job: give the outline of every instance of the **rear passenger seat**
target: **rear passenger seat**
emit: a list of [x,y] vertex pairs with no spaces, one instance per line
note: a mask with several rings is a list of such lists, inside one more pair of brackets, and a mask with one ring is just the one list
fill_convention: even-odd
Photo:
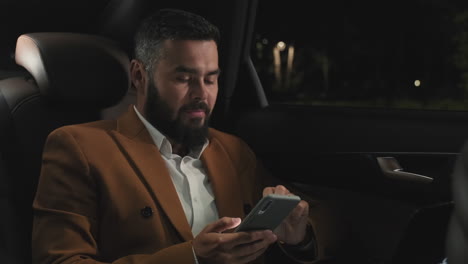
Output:
[[35,33],[19,36],[16,49],[16,62],[25,68],[26,72],[13,73],[0,80],[0,208],[2,215],[0,223],[0,257],[3,263],[31,264],[32,202],[40,172],[42,149],[48,134],[54,129],[64,125],[86,122],[101,119],[101,111],[117,104],[127,92],[130,84],[128,56],[114,42],[102,37],[69,33]]

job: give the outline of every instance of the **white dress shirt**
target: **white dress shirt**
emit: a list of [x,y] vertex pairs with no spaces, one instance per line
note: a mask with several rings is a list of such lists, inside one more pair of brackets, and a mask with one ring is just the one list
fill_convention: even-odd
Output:
[[168,139],[144,118],[134,106],[136,113],[147,129],[157,147],[166,163],[169,172],[186,216],[187,220],[191,227],[192,231],[194,237],[199,234],[202,229],[208,224],[215,221],[219,218],[215,203],[213,191],[200,157],[209,142],[207,139],[203,146],[197,149],[192,150],[184,157],[172,153],[172,146]]

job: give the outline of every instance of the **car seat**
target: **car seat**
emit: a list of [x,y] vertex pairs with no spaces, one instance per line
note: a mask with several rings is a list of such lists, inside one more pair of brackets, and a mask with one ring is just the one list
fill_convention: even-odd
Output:
[[0,253],[5,255],[0,257],[4,263],[31,263],[32,204],[40,171],[43,146],[49,133],[60,126],[98,120],[103,109],[114,105],[120,101],[127,92],[130,83],[129,72],[129,58],[114,41],[97,36],[73,33],[32,33],[22,35],[18,38],[15,53],[16,63],[24,68],[30,75],[8,78],[0,80],[0,185],[0,204],[3,216],[0,222]]

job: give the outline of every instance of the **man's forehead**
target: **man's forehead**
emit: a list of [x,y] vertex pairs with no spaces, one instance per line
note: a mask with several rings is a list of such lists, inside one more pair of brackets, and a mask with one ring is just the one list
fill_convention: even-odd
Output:
[[166,68],[166,71],[172,71],[193,73],[200,72],[208,72],[219,71],[218,58],[218,53],[216,44],[214,41],[188,40],[166,40],[161,48],[160,56],[157,62],[161,66]]
[[219,75],[220,71],[221,70],[217,67],[214,67],[212,70],[208,69],[203,72],[198,68],[194,67],[188,67],[183,65],[179,65],[174,68],[175,73],[176,72],[185,73],[197,75],[202,75],[200,74],[209,75]]

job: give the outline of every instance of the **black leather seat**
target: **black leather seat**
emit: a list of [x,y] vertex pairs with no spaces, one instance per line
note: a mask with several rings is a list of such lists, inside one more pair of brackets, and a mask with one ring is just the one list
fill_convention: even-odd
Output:
[[22,35],[18,38],[15,57],[17,63],[29,72],[30,76],[9,78],[0,81],[0,199],[2,214],[0,232],[0,243],[2,263],[31,263],[30,254],[31,250],[32,204],[40,171],[42,150],[47,135],[56,128],[64,125],[98,120],[103,109],[117,104],[127,92],[130,83],[129,74],[129,58],[115,42],[102,37],[70,33],[34,33]]
[[450,220],[447,234],[446,249],[447,258],[449,264],[464,264],[468,263],[468,142],[466,142],[456,162],[454,171],[452,175],[452,192],[454,204],[454,210]]

